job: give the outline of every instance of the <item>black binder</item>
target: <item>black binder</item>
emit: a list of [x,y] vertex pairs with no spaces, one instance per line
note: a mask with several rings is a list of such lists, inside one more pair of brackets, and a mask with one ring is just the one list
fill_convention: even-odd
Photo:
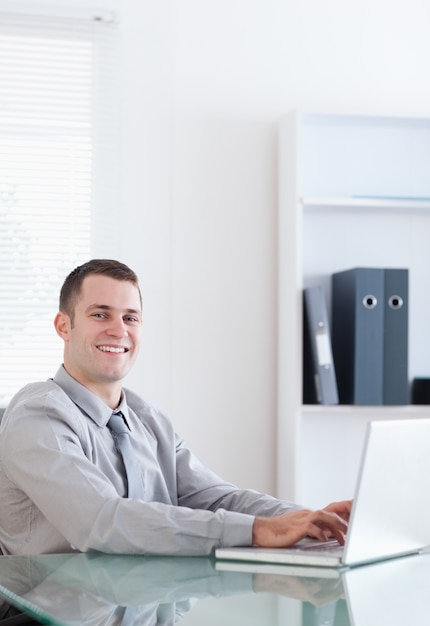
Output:
[[346,404],[371,405],[382,405],[384,401],[384,383],[383,379],[384,359],[384,270],[379,268],[356,268],[340,272],[332,274],[332,337],[334,361],[336,369],[340,402]]
[[303,352],[304,366],[303,374],[304,376],[303,397],[303,403],[338,404],[339,400],[333,358],[330,333],[326,303],[322,287],[318,286],[304,289],[304,348]]
[[402,405],[409,404],[410,398],[408,376],[408,311],[409,307],[408,288],[408,269],[385,269],[384,278],[384,366],[383,404],[388,405]]

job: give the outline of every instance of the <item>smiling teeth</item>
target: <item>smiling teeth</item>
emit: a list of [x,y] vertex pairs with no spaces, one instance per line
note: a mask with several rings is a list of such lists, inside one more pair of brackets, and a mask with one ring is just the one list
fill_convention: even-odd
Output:
[[98,349],[102,351],[116,353],[123,353],[125,352],[125,348],[117,347],[119,348],[107,346],[99,346]]

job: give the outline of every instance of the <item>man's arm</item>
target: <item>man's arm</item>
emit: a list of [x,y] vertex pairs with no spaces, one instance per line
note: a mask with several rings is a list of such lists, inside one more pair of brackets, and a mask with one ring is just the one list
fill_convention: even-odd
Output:
[[239,512],[254,516],[259,515],[267,517],[301,509],[302,507],[288,501],[282,501],[269,495],[250,489],[240,489],[235,485],[225,481],[202,463],[184,446],[182,441],[178,440],[176,451],[176,456],[178,488],[178,503],[182,506],[216,511],[221,509]]
[[[168,482],[170,499],[146,502],[121,497],[115,486],[115,473],[109,480],[97,462],[97,456],[106,454],[104,447],[96,450],[97,432],[90,439],[80,410],[52,385],[32,385],[25,403],[18,399],[13,414],[2,420],[2,433],[0,439],[0,498],[3,504],[0,514],[0,539],[11,552],[64,552],[74,547],[80,551],[95,550],[112,553],[145,553],[189,555],[208,554],[217,546],[250,545],[257,507],[262,515],[274,515],[285,512],[286,505],[266,496],[240,490],[215,478],[208,480],[208,474],[200,473],[201,465],[194,466],[192,454],[188,460],[190,472],[182,472],[182,462],[175,468],[175,441],[166,425],[164,429],[164,477],[168,475],[168,463],[172,464]],[[161,454],[161,433],[155,450]],[[160,415],[153,415],[157,424],[163,421]]]
[[311,536],[323,541],[330,537],[334,537],[343,545],[351,509],[351,500],[333,503],[318,511],[306,510],[291,502],[285,502],[264,494],[251,490],[242,490],[231,484],[225,482],[210,470],[201,464],[183,444],[180,440],[177,447],[178,482],[181,493],[181,502],[193,507],[198,507],[214,510],[224,509],[256,516],[253,525],[252,544],[268,547],[288,547],[306,536]]
[[[90,432],[80,411],[54,384],[37,383],[10,405],[6,417],[2,419],[0,442],[0,545],[4,546],[6,552],[18,553],[65,552],[74,548],[84,552],[91,549],[109,553],[196,555],[208,554],[219,545],[249,545],[252,540],[253,516],[226,511],[194,510],[190,507],[178,506],[176,488],[174,439],[164,450],[172,465],[167,490],[161,500],[152,496],[150,501],[128,499],[121,496],[122,482],[110,468],[117,457],[107,459],[107,449],[95,446],[102,434],[97,432],[97,426],[92,427]],[[106,431],[105,436],[111,441],[111,435]]]

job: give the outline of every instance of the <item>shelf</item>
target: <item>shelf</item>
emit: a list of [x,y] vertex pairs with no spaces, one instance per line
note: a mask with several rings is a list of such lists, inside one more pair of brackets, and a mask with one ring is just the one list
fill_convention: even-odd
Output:
[[430,211],[430,198],[385,198],[363,197],[329,197],[303,196],[300,200],[302,206],[305,211],[322,210],[349,210],[390,211]]
[[312,415],[319,416],[323,418],[328,415],[366,416],[370,419],[374,418],[378,419],[386,414],[413,417],[420,417],[428,416],[430,409],[430,405],[395,405],[373,406],[351,405],[320,405],[315,404],[311,405],[302,405],[302,415]]
[[353,267],[404,268],[409,269],[409,381],[418,376],[430,376],[428,357],[428,312],[430,308],[430,292],[426,287],[430,273],[430,248],[428,244],[430,221],[430,119],[335,115],[295,111],[286,116],[280,127],[279,154],[279,196],[278,405],[278,496],[288,499],[295,499],[309,506],[318,506],[349,493],[354,484],[367,421],[423,417],[430,415],[430,406],[410,405],[391,406],[329,405],[302,405],[303,371],[303,288],[321,284],[324,290],[330,315],[331,297],[331,275]]

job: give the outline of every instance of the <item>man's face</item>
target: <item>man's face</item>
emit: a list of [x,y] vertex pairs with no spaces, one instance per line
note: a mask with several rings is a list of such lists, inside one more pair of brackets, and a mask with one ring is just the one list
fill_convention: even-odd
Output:
[[57,315],[55,325],[58,333],[65,341],[64,362],[65,368],[72,377],[98,395],[104,397],[112,392],[119,393],[121,382],[131,368],[137,356],[141,338],[141,307],[138,289],[131,282],[116,280],[106,276],[94,274],[86,277],[83,282],[80,296],[77,301],[74,312],[73,327],[69,317],[62,312]]

